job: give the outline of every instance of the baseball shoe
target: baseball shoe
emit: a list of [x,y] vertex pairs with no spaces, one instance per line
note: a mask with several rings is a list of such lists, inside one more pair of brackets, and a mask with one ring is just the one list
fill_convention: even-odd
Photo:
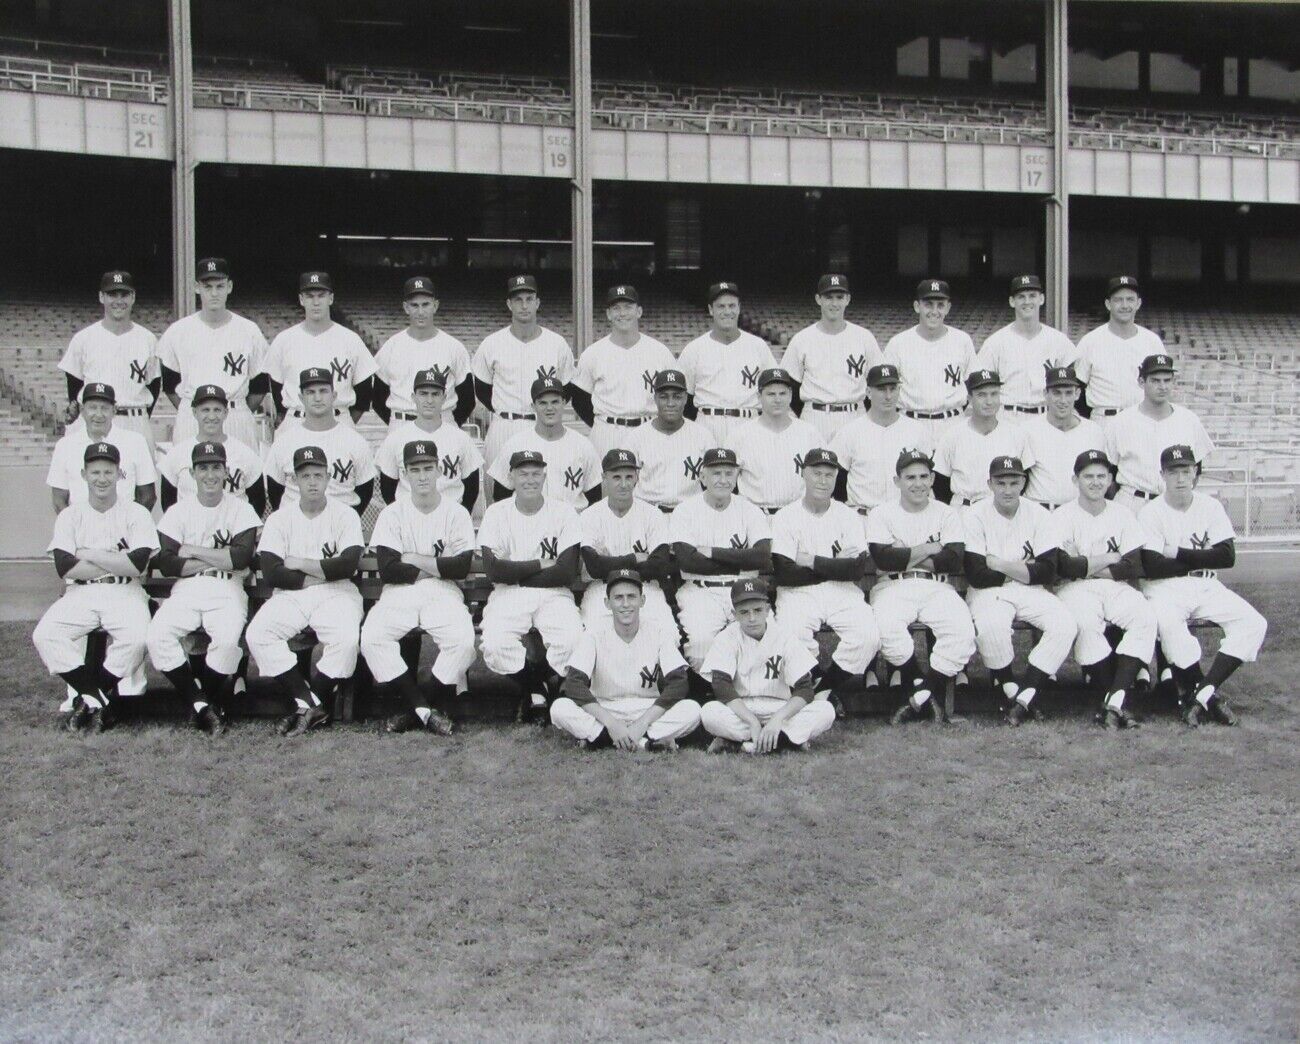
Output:
[[810,743],[806,741],[803,743],[796,743],[783,731],[779,734],[776,749],[778,751],[807,752],[810,748]]
[[[920,720],[920,712],[908,701],[895,711],[890,720],[891,725],[897,726],[913,722]],[[932,698],[930,702],[934,702]]]
[[947,724],[950,720],[946,712],[942,699],[936,696],[932,695],[925,709],[928,711],[930,720],[933,724]]
[[1202,724],[1204,717],[1204,710],[1200,704],[1194,699],[1189,699],[1182,712],[1182,719],[1185,724],[1192,728],[1197,728]]
[[330,716],[323,706],[313,706],[304,711],[298,718],[296,725],[289,735],[294,737],[303,735],[310,731],[324,726],[329,722]]
[[299,709],[295,709],[293,712],[281,718],[277,725],[277,733],[282,736],[287,736],[296,732],[299,719],[306,711]]
[[92,711],[79,695],[74,702],[73,708],[63,716],[61,726],[69,732],[79,732],[83,730],[89,721]]
[[1118,731],[1125,728],[1118,712],[1110,708],[1106,708],[1101,716],[1099,716],[1099,722],[1107,731]]
[[84,725],[84,731],[92,733],[103,733],[111,723],[108,717],[108,707],[91,709]]
[[1234,726],[1238,724],[1238,719],[1225,699],[1220,695],[1216,693],[1209,703],[1209,713],[1213,720],[1225,726]]
[[651,752],[676,753],[680,750],[675,740],[669,738],[658,740],[646,740],[643,748]]
[[454,723],[447,715],[436,709],[430,709],[429,720],[424,724],[427,730],[439,736],[450,736],[454,730]]
[[1013,701],[1010,706],[1005,716],[1005,720],[1007,724],[1013,727],[1018,727],[1030,719],[1029,709],[1017,701]]
[[741,749],[741,744],[721,737],[715,737],[709,745],[706,751],[709,754],[719,754],[736,752]]
[[193,715],[193,724],[200,731],[212,737],[221,735],[225,730],[225,725],[220,713],[209,703]]
[[587,751],[594,751],[614,748],[614,744],[607,730],[603,728],[595,740],[582,739],[579,745],[582,750]]
[[1140,726],[1140,722],[1137,717],[1132,714],[1126,708],[1121,708],[1115,712],[1123,729],[1138,729]]
[[398,734],[421,729],[425,726],[416,713],[409,709],[384,720],[384,731],[391,734]]

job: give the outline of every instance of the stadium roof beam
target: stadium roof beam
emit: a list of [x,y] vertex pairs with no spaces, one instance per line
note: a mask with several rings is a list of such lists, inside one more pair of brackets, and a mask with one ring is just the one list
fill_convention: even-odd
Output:
[[172,276],[173,318],[178,319],[190,313],[194,298],[191,289],[196,262],[195,231],[195,207],[193,129],[193,63],[189,0],[169,0],[169,56],[172,87],[168,102],[172,134]]
[[1051,135],[1053,176],[1051,193],[1045,200],[1046,307],[1050,324],[1060,329],[1068,329],[1069,225],[1068,161],[1069,155],[1068,0],[1047,0],[1044,49],[1046,73],[1046,102]]
[[571,91],[573,108],[572,171],[572,200],[571,209],[572,231],[571,265],[572,269],[572,299],[575,347],[580,351],[593,341],[593,265],[594,261],[593,232],[591,142],[592,136],[592,69],[590,0],[571,0]]

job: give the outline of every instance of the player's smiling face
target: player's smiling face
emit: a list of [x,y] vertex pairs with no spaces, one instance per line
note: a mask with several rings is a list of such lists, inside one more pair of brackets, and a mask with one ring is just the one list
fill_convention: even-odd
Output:
[[806,466],[803,471],[803,477],[806,491],[815,501],[822,502],[829,501],[833,493],[839,469],[826,463],[810,466]]
[[989,479],[989,487],[997,504],[1005,508],[1013,508],[1018,505],[1026,482],[1024,477],[1016,475],[999,475]]
[[627,333],[636,332],[639,327],[639,320],[643,313],[641,306],[631,301],[618,301],[607,308],[607,318],[613,328],[618,331]]
[[611,504],[621,509],[631,504],[639,478],[639,472],[636,468],[623,467],[610,470],[604,473],[605,490]]
[[708,310],[716,329],[722,332],[730,332],[737,329],[740,312],[740,301],[736,295],[723,293],[719,295],[709,306]]
[[295,471],[294,477],[303,507],[312,508],[320,507],[324,504],[329,478],[329,471],[324,465],[308,464]]
[[665,388],[656,392],[654,397],[658,416],[665,421],[675,423],[682,418],[687,399],[687,393],[683,390],[675,388]]
[[81,415],[84,419],[88,431],[97,436],[102,437],[110,428],[115,412],[114,405],[102,399],[94,398],[83,402],[81,409]]
[[755,640],[759,640],[765,635],[771,605],[765,600],[752,599],[734,607],[734,615],[743,633]]
[[900,388],[899,383],[889,383],[870,388],[870,398],[872,406],[891,412],[897,411],[898,407]]
[[403,308],[411,327],[418,329],[427,329],[432,326],[438,307],[439,302],[430,294],[417,294],[405,299],[403,303]]
[[225,277],[219,278],[207,278],[200,280],[197,284],[197,291],[201,307],[206,310],[217,311],[225,308],[228,297],[233,288],[233,283]]
[[928,298],[923,300],[914,302],[914,309],[918,317],[920,325],[925,329],[932,332],[941,330],[951,309],[951,300],[944,298]]
[[624,582],[615,584],[606,595],[606,603],[616,621],[626,626],[635,626],[639,621],[640,610],[645,605],[645,597],[640,587],[635,584]]
[[705,491],[711,494],[716,498],[721,498],[730,494],[734,488],[737,479],[738,469],[730,464],[716,464],[702,469],[702,477]]
[[507,307],[514,321],[525,324],[535,321],[540,305],[540,299],[537,294],[531,291],[524,291],[510,296],[507,300]]
[[764,386],[760,392],[760,399],[763,415],[777,417],[783,417],[789,414],[792,397],[792,388],[782,383],[774,382]]
[[425,497],[436,491],[439,474],[439,468],[433,461],[419,461],[406,467],[405,473],[413,494]]
[[96,500],[102,502],[115,494],[117,484],[123,474],[118,465],[109,460],[101,459],[92,461],[83,467],[82,474],[91,495]]
[[445,403],[446,395],[445,391],[431,386],[415,389],[413,393],[413,400],[416,407],[417,415],[423,419],[431,419],[441,414]]
[[336,396],[332,384],[322,383],[314,383],[300,389],[300,395],[305,413],[310,417],[317,418],[332,415]]
[[1175,374],[1168,372],[1157,372],[1140,379],[1146,400],[1153,405],[1162,406],[1171,400],[1176,381]]
[[534,400],[533,404],[536,415],[543,424],[550,426],[562,424],[565,406],[565,399],[559,392],[546,392]]
[[544,465],[530,464],[514,469],[512,476],[516,494],[521,496],[525,501],[534,502],[541,497],[544,488],[546,476],[546,469]]
[[310,321],[320,321],[329,319],[330,311],[333,301],[333,293],[325,289],[306,290],[299,294],[300,303],[303,308],[306,319]]
[[214,440],[223,434],[225,420],[228,412],[227,406],[214,400],[210,400],[201,403],[193,409],[198,429],[200,434],[204,440]]
[[1001,406],[1000,393],[1000,387],[996,385],[988,385],[975,389],[970,395],[970,403],[973,414],[985,420],[996,416]]
[[1056,418],[1063,419],[1075,412],[1075,406],[1081,394],[1081,388],[1075,384],[1070,385],[1060,385],[1048,388],[1045,393],[1047,409]]
[[900,491],[901,499],[907,504],[913,507],[922,507],[929,501],[933,484],[933,474],[928,466],[921,464],[911,464],[904,468],[902,472],[896,476],[895,483]]
[[843,291],[832,291],[827,293],[815,295],[815,300],[820,310],[822,320],[837,321],[843,318],[850,301],[850,295]]
[[196,486],[200,494],[205,494],[209,496],[219,496],[223,489],[227,476],[227,470],[225,465],[217,462],[203,462],[193,466],[193,474]]
[[1161,473],[1165,482],[1167,499],[1179,506],[1185,506],[1190,500],[1197,481],[1195,467],[1190,465],[1181,465],[1166,469]]
[[1076,483],[1084,500],[1094,503],[1104,500],[1105,494],[1111,485],[1112,475],[1110,468],[1102,463],[1087,465],[1075,478]]
[[136,298],[135,292],[131,290],[113,290],[100,292],[99,299],[104,308],[106,317],[116,321],[125,321],[130,318]]
[[1044,296],[1039,290],[1023,290],[1018,292],[1010,298],[1010,304],[1018,319],[1031,319],[1038,317],[1045,300]]
[[1106,300],[1106,307],[1111,317],[1123,323],[1132,322],[1141,306],[1141,300],[1137,293],[1129,288],[1117,291]]

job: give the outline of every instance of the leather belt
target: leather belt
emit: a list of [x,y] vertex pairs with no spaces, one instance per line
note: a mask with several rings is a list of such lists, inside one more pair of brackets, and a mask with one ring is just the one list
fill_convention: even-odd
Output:
[[914,410],[903,410],[904,414],[914,419],[933,420],[945,419],[958,416],[961,411],[956,409],[933,412]]
[[1003,409],[1026,414],[1042,414],[1045,410],[1045,406],[1024,406],[1012,404],[1003,404]]
[[900,572],[884,574],[884,579],[889,580],[901,580],[913,578],[929,579],[943,582],[947,582],[949,578],[949,574],[937,574],[922,570],[908,570]]
[[503,419],[516,420],[525,420],[536,421],[535,414],[500,412],[495,415]]
[[1200,578],[1213,579],[1217,579],[1217,571],[1212,569],[1195,569],[1188,572],[1185,576]]
[[391,417],[401,420],[408,421],[416,420],[418,413],[403,410],[391,410]]
[[149,411],[146,407],[120,406],[115,407],[115,414],[121,416],[147,416]]
[[959,506],[971,506],[977,503],[977,499],[962,497],[957,499]]
[[635,427],[645,423],[648,418],[642,417],[629,418],[625,417],[616,417],[605,415],[598,415],[596,419],[608,424],[629,427]]
[[1153,500],[1157,498],[1159,494],[1129,487],[1121,487],[1121,492],[1125,492],[1139,499],[1146,500]]
[[[305,410],[301,408],[293,408],[288,411],[288,415],[300,419],[306,416]],[[343,416],[347,413],[347,408],[336,406],[333,411],[335,418]]]
[[697,408],[697,412],[701,414],[713,416],[740,417],[748,418],[755,415],[757,411],[750,408],[722,408],[701,406]]
[[235,576],[234,572],[230,571],[214,569],[207,569],[193,575],[198,576],[234,580]]
[[691,579],[690,582],[702,587],[709,588],[728,588],[736,581],[732,580],[713,580]]
[[89,579],[76,579],[70,582],[75,585],[110,584],[130,584],[134,582],[135,578],[124,577],[115,575]]
[[1122,412],[1122,408],[1106,408],[1094,407],[1091,413],[1106,417],[1117,415],[1118,413]]
[[826,403],[814,401],[808,401],[806,404],[815,410],[830,412],[852,412],[861,409],[861,403]]

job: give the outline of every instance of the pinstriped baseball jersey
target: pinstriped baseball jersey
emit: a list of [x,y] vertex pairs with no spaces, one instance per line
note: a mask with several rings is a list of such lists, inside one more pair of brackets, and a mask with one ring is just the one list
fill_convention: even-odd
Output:
[[421,340],[413,337],[408,329],[404,329],[387,338],[375,356],[376,373],[389,388],[388,407],[395,411],[414,412],[413,383],[417,371],[430,368],[438,370],[446,381],[448,398],[443,413],[450,418],[455,405],[455,390],[470,372],[470,357],[461,341],[442,330],[429,339]]
[[987,368],[998,373],[1003,383],[1001,396],[1003,405],[1034,407],[1043,405],[1045,396],[1045,371],[1048,366],[1063,366],[1072,363],[1078,353],[1066,335],[1050,326],[1042,325],[1035,337],[1025,338],[1013,322],[999,329],[987,338],[977,353],[973,369]]
[[821,446],[822,437],[810,424],[797,418],[791,418],[791,424],[779,431],[774,431],[757,418],[737,428],[734,439],[740,470],[738,489],[741,495],[760,507],[781,507],[801,497],[804,491],[802,476],[803,459],[808,451]]
[[786,506],[776,513],[772,521],[772,553],[794,560],[800,552],[827,558],[854,558],[866,550],[862,518],[855,511],[836,501],[831,501],[826,512],[820,515],[811,513],[801,499]]
[[1137,489],[1152,493],[1163,492],[1164,483],[1160,468],[1160,453],[1171,445],[1189,445],[1197,463],[1203,463],[1214,446],[1199,418],[1191,410],[1171,403],[1173,412],[1167,417],[1159,419],[1148,416],[1139,405],[1131,406],[1112,418],[1105,432],[1107,455],[1117,467],[1117,481],[1121,487]]
[[613,512],[606,498],[584,509],[579,516],[582,533],[582,546],[589,547],[601,554],[614,557],[637,553],[649,554],[659,547],[669,545],[668,516],[650,504],[634,499],[628,512],[622,518]]
[[107,510],[102,512],[85,502],[72,504],[60,511],[56,519],[47,551],[61,550],[73,555],[79,548],[109,551],[149,548],[155,551],[159,548],[156,530],[149,510],[134,502],[119,499]]
[[[669,520],[669,538],[674,543],[684,543],[696,548],[711,547],[743,549],[752,548],[761,540],[770,539],[771,533],[767,516],[745,498],[733,495],[725,508],[715,508],[705,501],[703,494],[698,494],[682,502],[673,512]],[[758,575],[756,570],[743,570],[734,574],[705,576],[682,570],[682,579],[702,579],[712,581]]]
[[[208,507],[200,503],[196,496],[179,500],[164,513],[157,526],[158,533],[169,537],[178,543],[213,549],[227,548],[234,537],[261,526],[261,520],[246,500],[226,493],[216,505]],[[247,576],[247,570],[236,571],[236,578]]]
[[716,446],[716,438],[702,425],[686,419],[674,433],[661,432],[653,422],[634,428],[626,446],[635,453],[642,466],[635,496],[652,504],[673,507],[701,491],[700,470],[704,452]]
[[398,480],[398,491],[395,499],[409,497],[410,487],[402,461],[403,449],[408,442],[428,441],[436,447],[440,472],[437,484],[438,491],[443,497],[459,501],[464,491],[464,480],[482,467],[483,459],[473,440],[461,429],[453,424],[443,423],[435,432],[426,432],[414,420],[393,425],[375,455],[376,469],[385,477]]
[[373,457],[367,441],[349,424],[335,423],[330,429],[313,431],[300,424],[282,425],[267,453],[265,467],[266,476],[285,487],[283,501],[287,504],[297,503],[299,495],[294,477],[293,456],[297,449],[307,446],[317,446],[324,452],[329,465],[329,478],[327,493],[330,498],[350,507],[360,502],[354,488],[374,478]]
[[885,361],[875,336],[863,326],[848,322],[843,330],[833,334],[824,332],[816,322],[793,334],[781,363],[800,384],[800,396],[806,402],[839,403],[862,402],[868,393],[866,374],[873,367]]
[[1061,548],[1072,556],[1095,556],[1108,553],[1127,554],[1144,546],[1148,536],[1134,514],[1121,504],[1105,501],[1101,513],[1095,516],[1083,509],[1077,500],[1064,505],[1051,516],[1057,529]]
[[952,544],[964,542],[964,529],[960,512],[947,504],[931,499],[921,511],[911,512],[896,498],[871,510],[866,519],[865,536],[867,543],[913,548],[926,543]]
[[1163,495],[1145,504],[1137,515],[1146,535],[1145,548],[1164,553],[1166,547],[1204,549],[1235,538],[1235,531],[1225,509],[1217,499],[1198,491],[1193,493],[1190,505],[1184,510],[1175,509]]
[[766,630],[761,639],[755,639],[742,632],[739,623],[733,622],[717,635],[701,667],[705,679],[716,671],[732,677],[738,695],[742,697],[768,697],[788,699],[794,686],[816,666],[816,660],[794,634],[769,617]]
[[898,491],[893,481],[897,459],[906,450],[918,450],[930,455],[934,450],[927,427],[913,419],[899,414],[892,424],[882,426],[867,414],[852,421],[837,434],[830,447],[836,453],[841,464],[847,471],[847,492],[849,506],[872,508],[884,502],[898,499]]
[[134,501],[136,487],[140,485],[153,485],[157,478],[153,457],[143,436],[114,422],[103,439],[90,439],[84,424],[69,425],[66,432],[55,445],[46,477],[46,484],[51,488],[68,490],[71,503],[86,501],[88,497],[88,487],[81,475],[85,449],[94,442],[105,441],[117,447],[121,456],[120,468],[124,476],[117,482],[118,500],[123,501]]
[[637,342],[629,348],[621,348],[607,336],[593,343],[581,354],[573,380],[575,386],[591,394],[595,415],[628,418],[653,416],[655,412],[651,383],[655,372],[676,367],[674,357],[667,347],[656,339],[641,334]]
[[965,509],[963,513],[963,528],[966,550],[973,553],[1026,562],[1060,546],[1058,531],[1052,520],[1052,513],[1040,505],[1022,498],[1013,517],[1007,519],[998,512],[991,496]]
[[611,621],[601,620],[578,640],[568,664],[569,668],[579,670],[591,680],[591,692],[599,702],[631,697],[658,699],[659,684],[666,675],[687,666],[678,648],[678,636],[644,622],[640,624],[636,635],[629,641],[618,635]]
[[1135,335],[1126,339],[1117,337],[1106,323],[1085,334],[1078,342],[1076,368],[1077,377],[1087,386],[1087,401],[1091,408],[1123,409],[1137,404],[1143,398],[1137,377],[1140,364],[1149,355],[1167,353],[1162,341],[1151,329],[1135,324]]
[[[224,443],[227,459],[227,476],[225,487],[233,496],[246,501],[248,488],[260,482],[263,472],[263,462],[258,453],[244,443],[232,437],[227,437]],[[190,438],[173,444],[172,448],[160,461],[158,466],[159,474],[177,489],[178,499],[194,496],[197,490],[193,475],[192,454],[194,446],[201,440]]]
[[[301,510],[300,502],[286,503],[267,517],[258,545],[258,551],[273,554],[282,559],[289,557],[316,559],[336,556],[349,547],[365,547],[360,518],[355,511],[332,498],[327,497],[324,509],[312,519]],[[353,583],[347,579],[327,582],[324,586],[357,591]]]
[[247,396],[249,380],[264,371],[269,346],[258,324],[238,314],[230,313],[229,320],[220,327],[212,327],[196,312],[170,324],[158,342],[158,356],[162,365],[181,375],[176,391],[183,409],[189,404],[196,388],[203,385],[214,384],[222,388],[230,402],[238,402]]
[[545,567],[554,563],[561,554],[581,542],[581,528],[578,514],[567,504],[546,498],[537,512],[528,515],[520,510],[512,497],[492,504],[485,511],[478,533],[478,547],[482,550],[491,550],[497,557],[511,561],[541,561]]
[[[422,511],[407,499],[388,505],[380,512],[370,542],[372,547],[385,547],[400,553],[411,553],[432,556],[453,556],[476,549],[476,540],[470,515],[460,504],[444,497],[431,512]],[[445,584],[454,587],[453,582],[443,580]]]
[[967,396],[964,379],[974,364],[975,350],[969,334],[949,326],[938,340],[928,341],[920,335],[916,326],[896,334],[887,344],[884,353],[884,361],[897,367],[900,375],[900,409],[924,412],[936,412],[964,407]]
[[1027,469],[1034,465],[1030,443],[1022,428],[1001,418],[993,430],[987,433],[978,432],[967,418],[953,422],[940,439],[935,456],[935,472],[950,477],[953,496],[975,501],[989,495],[988,479],[990,462],[997,456],[1018,456]]
[[737,339],[729,344],[724,344],[707,333],[692,340],[685,346],[676,364],[686,377],[688,393],[695,395],[696,406],[720,408],[757,408],[759,403],[757,379],[761,370],[777,366],[767,341],[742,330]]
[[1021,429],[1028,437],[1030,449],[1035,462],[1030,470],[1025,496],[1039,503],[1057,505],[1071,501],[1077,494],[1073,479],[1075,462],[1078,456],[1087,450],[1105,450],[1105,436],[1099,425],[1088,419],[1078,417],[1074,427],[1063,431],[1051,424],[1045,416],[1036,416],[1021,425]]
[[514,488],[509,465],[511,454],[523,450],[534,450],[540,453],[546,464],[546,498],[566,503],[579,510],[586,506],[586,492],[601,485],[602,477],[600,457],[589,438],[567,427],[561,440],[549,441],[538,434],[535,427],[530,426],[508,439],[489,468],[489,477],[509,489]]
[[499,413],[533,414],[530,389],[533,381],[545,377],[553,377],[565,384],[572,383],[575,367],[572,349],[560,334],[544,327],[540,328],[538,336],[530,341],[521,341],[508,326],[485,337],[474,354],[470,367],[477,381],[492,384],[492,409]]
[[315,367],[326,369],[332,374],[336,397],[335,407],[346,411],[356,403],[355,385],[371,377],[375,372],[374,360],[368,348],[356,333],[335,322],[320,334],[311,334],[302,322],[276,334],[267,354],[266,371],[272,380],[283,385],[282,398],[286,410],[300,410],[302,406],[299,385],[299,376],[303,370]]
[[124,334],[113,334],[101,320],[75,333],[58,365],[59,369],[85,383],[106,383],[114,389],[117,407],[149,407],[152,401],[147,385],[158,375],[157,340],[152,332],[135,322]]

